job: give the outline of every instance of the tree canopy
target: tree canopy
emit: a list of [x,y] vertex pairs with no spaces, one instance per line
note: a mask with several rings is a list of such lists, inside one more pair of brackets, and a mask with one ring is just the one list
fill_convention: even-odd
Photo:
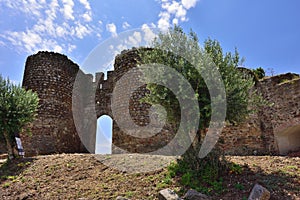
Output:
[[38,98],[37,94],[30,90],[26,91],[25,89],[20,86],[15,85],[10,82],[9,79],[4,79],[0,74],[0,134],[5,138],[10,157],[13,157],[13,150],[15,134],[21,132],[25,125],[33,121],[35,117],[38,106]]
[[[199,129],[207,128],[209,122],[211,117],[211,96],[206,80],[210,74],[205,74],[205,69],[210,68],[207,73],[214,74],[213,70],[218,70],[226,93],[226,120],[233,123],[238,123],[243,121],[252,111],[249,106],[255,103],[255,91],[250,92],[254,85],[254,81],[250,75],[239,70],[238,67],[243,61],[236,48],[234,53],[228,52],[224,53],[220,44],[217,40],[209,39],[205,40],[203,49],[200,47],[197,35],[191,30],[188,35],[183,32],[182,28],[176,26],[165,33],[160,33],[155,39],[152,44],[153,50],[145,52],[141,51],[142,63],[159,63],[173,68],[178,72],[183,75],[185,79],[189,81],[194,91],[199,103],[200,121]],[[148,88],[150,92],[146,99],[149,103],[160,103],[167,107],[169,111],[174,114],[172,115],[177,121],[179,113],[174,108],[178,108],[178,102],[170,90],[160,85],[154,84],[148,84]],[[157,72],[157,76],[162,79],[166,79],[166,81],[170,81],[164,73]],[[178,85],[178,89],[185,90]],[[210,66],[215,65],[214,69]]]
[[[215,123],[214,114],[217,115],[216,119],[222,122],[222,113],[225,112],[225,116],[224,120],[231,123],[239,123],[245,120],[260,99],[260,95],[253,89],[254,83],[252,76],[237,69],[240,64],[245,60],[240,57],[236,48],[234,53],[228,52],[224,53],[220,43],[216,40],[209,39],[205,40],[203,47],[200,47],[198,38],[195,32],[191,31],[186,35],[181,27],[175,26],[165,33],[160,32],[153,42],[151,51],[141,51],[140,55],[142,64],[158,63],[173,68],[185,78],[190,84],[194,91],[195,97],[198,102],[198,108],[194,107],[191,109],[198,109],[199,115],[199,123],[198,130],[206,130],[209,126],[212,120]],[[162,104],[168,113],[168,119],[177,124],[183,116],[179,109],[190,105],[179,105],[178,98],[172,91],[165,87],[154,83],[146,85],[150,92],[144,100],[151,104]],[[177,90],[183,91],[183,95],[185,89],[181,83],[173,80],[170,74],[166,74],[158,69],[155,76],[159,79],[163,79],[166,81],[173,81],[177,86]],[[197,160],[198,152],[201,142],[196,142],[196,144],[191,146],[193,158],[188,160]],[[197,138],[201,137],[198,133]],[[195,140],[200,141],[200,139]]]

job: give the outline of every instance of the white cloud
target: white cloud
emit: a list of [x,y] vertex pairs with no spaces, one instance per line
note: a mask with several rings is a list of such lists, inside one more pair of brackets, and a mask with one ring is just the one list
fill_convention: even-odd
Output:
[[92,21],[92,16],[91,7],[88,1],[86,0],[79,0],[80,3],[84,6],[87,11],[88,12],[85,12],[82,16],[85,21],[88,22]]
[[[26,20],[35,23],[17,31],[6,30],[4,31],[0,31],[0,42],[6,45],[16,49],[21,52],[33,53],[39,50],[44,50],[70,53],[77,48],[76,45],[72,44],[76,39],[82,39],[93,33],[100,39],[101,35],[98,31],[100,29],[92,24],[92,11],[89,2],[86,0],[79,0],[79,2],[71,0],[49,0],[49,2],[45,0],[13,0],[15,1],[7,0],[0,0],[3,5],[8,9],[12,9],[12,12],[17,13]],[[33,19],[39,19],[37,20],[31,20]]]
[[150,28],[147,24],[143,24],[142,27],[143,28],[141,28],[144,33],[144,38],[145,42],[149,44],[154,39],[156,35],[151,29],[151,28],[155,28],[155,25],[153,24],[152,23]]
[[77,48],[77,46],[76,45],[68,44],[68,52],[72,52],[73,50]]
[[77,26],[75,28],[75,34],[78,38],[82,39],[91,32],[88,27],[81,24],[82,23],[77,23]]
[[178,25],[178,23],[179,23],[177,18],[174,18],[172,21],[172,22],[174,25]]
[[2,41],[0,41],[0,46],[6,46],[4,42]]
[[56,13],[58,8],[59,8],[59,4],[57,0],[52,0],[51,4],[50,2],[50,6],[47,10],[46,8],[45,14],[46,12],[47,17],[53,20],[57,17]]
[[159,14],[159,19],[157,23],[159,29],[163,31],[165,31],[172,25],[169,23],[175,24],[179,24],[180,22],[184,22],[188,20],[186,16],[189,9],[196,6],[198,0],[183,0],[179,1],[175,0],[162,0],[160,1],[162,10]]
[[99,40],[103,39],[102,38],[102,35],[99,33],[97,33],[96,36],[98,39]]
[[41,16],[41,10],[43,7],[43,5],[40,5],[45,3],[45,1],[38,2],[35,0],[27,0],[29,1],[23,0],[13,0],[15,1],[7,0],[1,0],[8,8],[12,9],[17,10],[28,15],[35,16],[37,16],[35,17]]
[[163,31],[169,30],[168,29],[170,26],[170,22],[169,24],[170,18],[170,14],[166,12],[161,12],[159,15],[160,18],[157,24],[158,24],[158,28]]
[[179,18],[180,18],[181,21],[186,21],[186,15],[187,13],[186,8],[185,10],[181,4],[177,9],[176,13],[175,14],[176,18],[174,19]]
[[62,10],[61,8],[62,13],[63,13],[66,20],[73,20],[75,19],[73,15],[74,10],[73,12],[74,3],[73,0],[62,0],[64,6]]
[[117,37],[117,29],[115,24],[113,23],[109,23],[111,24],[107,24],[106,27],[107,31],[109,31],[111,33],[112,37]]
[[198,0],[181,0],[182,5],[188,10],[189,9],[196,6]]
[[124,29],[128,29],[130,26],[131,25],[127,22],[124,22],[122,25],[123,30]]
[[63,48],[55,41],[50,39],[42,39],[39,35],[34,32],[30,30],[26,30],[28,31],[20,32],[11,32],[8,37],[6,37],[7,40],[11,42],[14,46],[16,46],[20,48],[25,48],[26,53],[27,52],[35,52],[38,50],[52,50],[58,52],[62,52]]
[[88,22],[92,21],[92,19],[91,12],[87,12],[82,15],[82,16],[85,21]]
[[114,55],[116,55],[120,53],[122,51],[128,49],[128,46],[124,44],[120,44],[115,48],[117,49],[114,53]]
[[137,47],[141,45],[139,45],[142,41],[142,36],[140,32],[134,32],[132,36],[129,36],[127,43],[128,41],[128,45],[132,46],[133,47]]
[[62,52],[63,50],[63,48],[59,45],[55,45],[53,49],[54,52]]
[[175,14],[177,11],[182,5],[179,5],[181,4],[175,1],[171,2],[173,3],[167,2],[163,4],[162,3],[162,8],[166,10],[167,12],[171,14]]
[[85,10],[91,10],[91,7],[88,1],[86,0],[79,0],[82,5],[85,5],[83,6],[87,9]]
[[63,27],[59,26],[57,27],[56,28],[56,33],[58,37],[64,37],[65,34],[66,36],[66,31]]

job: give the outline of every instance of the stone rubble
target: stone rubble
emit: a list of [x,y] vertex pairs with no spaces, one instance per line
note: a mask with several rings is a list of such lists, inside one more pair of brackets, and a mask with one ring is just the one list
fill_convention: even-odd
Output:
[[267,189],[262,186],[258,184],[255,184],[255,185],[252,190],[248,199],[249,200],[269,200],[270,198],[270,193]]

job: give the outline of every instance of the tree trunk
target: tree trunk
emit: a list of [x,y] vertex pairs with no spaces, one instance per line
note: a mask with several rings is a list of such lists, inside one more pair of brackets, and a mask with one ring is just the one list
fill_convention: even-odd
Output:
[[8,131],[4,131],[4,135],[6,142],[8,153],[8,157],[9,159],[13,159],[15,157],[14,154],[13,148],[11,143],[10,136],[7,132]]

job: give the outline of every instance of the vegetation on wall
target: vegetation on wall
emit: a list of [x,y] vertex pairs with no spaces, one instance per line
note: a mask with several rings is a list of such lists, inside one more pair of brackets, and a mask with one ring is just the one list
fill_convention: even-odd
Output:
[[260,79],[264,78],[266,74],[265,75],[265,70],[263,68],[259,67],[257,68],[252,70],[258,79]]

